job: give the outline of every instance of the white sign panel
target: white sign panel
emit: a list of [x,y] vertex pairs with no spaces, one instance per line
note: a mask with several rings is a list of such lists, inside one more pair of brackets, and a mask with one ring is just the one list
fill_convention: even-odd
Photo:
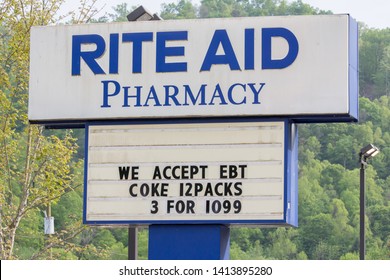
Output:
[[288,196],[290,186],[287,179],[288,139],[285,134],[289,125],[284,122],[250,122],[246,123],[223,123],[120,125],[98,125],[88,126],[88,130],[85,192],[84,219],[87,224],[135,224],[193,222],[200,223],[210,223],[214,222],[235,223],[288,224],[287,212],[297,204]]
[[357,54],[357,23],[347,15],[323,15],[315,16],[264,17],[138,22],[77,25],[64,25],[48,27],[33,27],[31,35],[31,55],[29,113],[29,121],[40,123],[82,123],[89,120],[115,120],[137,118],[173,118],[239,116],[274,116],[305,120],[320,119],[331,122],[337,118],[349,121],[357,119],[357,75],[358,71]]

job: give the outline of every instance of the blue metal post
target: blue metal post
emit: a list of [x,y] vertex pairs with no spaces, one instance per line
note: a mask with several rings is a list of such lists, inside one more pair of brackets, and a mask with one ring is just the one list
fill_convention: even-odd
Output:
[[149,246],[148,251],[150,260],[220,260],[229,259],[230,245],[230,228],[224,225],[151,225],[149,228]]

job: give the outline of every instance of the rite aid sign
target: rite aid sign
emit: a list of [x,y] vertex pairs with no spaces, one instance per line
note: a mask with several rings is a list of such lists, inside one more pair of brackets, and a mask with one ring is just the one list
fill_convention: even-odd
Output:
[[29,120],[34,123],[83,123],[94,120],[121,120],[139,118],[169,118],[247,116],[289,118],[296,121],[336,121],[356,121],[358,117],[358,38],[356,22],[347,15],[264,17],[140,22],[34,27],[31,34],[31,64],[30,75]]

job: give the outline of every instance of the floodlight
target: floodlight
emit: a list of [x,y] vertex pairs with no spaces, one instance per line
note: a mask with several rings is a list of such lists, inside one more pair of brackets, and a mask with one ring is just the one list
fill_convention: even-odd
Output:
[[360,153],[361,161],[366,162],[366,160],[367,160],[375,156],[379,153],[379,149],[375,146],[371,144],[368,145],[361,149]]
[[157,20],[161,20],[161,18],[156,14],[152,14],[148,11],[141,5],[129,14],[127,16],[128,21],[142,21]]

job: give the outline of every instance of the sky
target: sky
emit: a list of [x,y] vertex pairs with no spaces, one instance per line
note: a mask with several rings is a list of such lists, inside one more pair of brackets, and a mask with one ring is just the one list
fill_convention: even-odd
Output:
[[[330,10],[336,14],[349,14],[359,22],[363,22],[372,28],[390,28],[390,0],[303,0],[303,2],[320,9],[325,10]],[[102,16],[106,12],[112,12],[112,7],[122,3],[127,3],[129,7],[143,5],[146,9],[152,13],[160,13],[162,3],[176,3],[180,0],[102,0],[98,0],[97,7],[104,7],[103,11],[97,16]],[[63,8],[66,10],[77,8],[79,5],[79,0],[66,0]],[[195,4],[199,4],[201,0],[191,0]]]

